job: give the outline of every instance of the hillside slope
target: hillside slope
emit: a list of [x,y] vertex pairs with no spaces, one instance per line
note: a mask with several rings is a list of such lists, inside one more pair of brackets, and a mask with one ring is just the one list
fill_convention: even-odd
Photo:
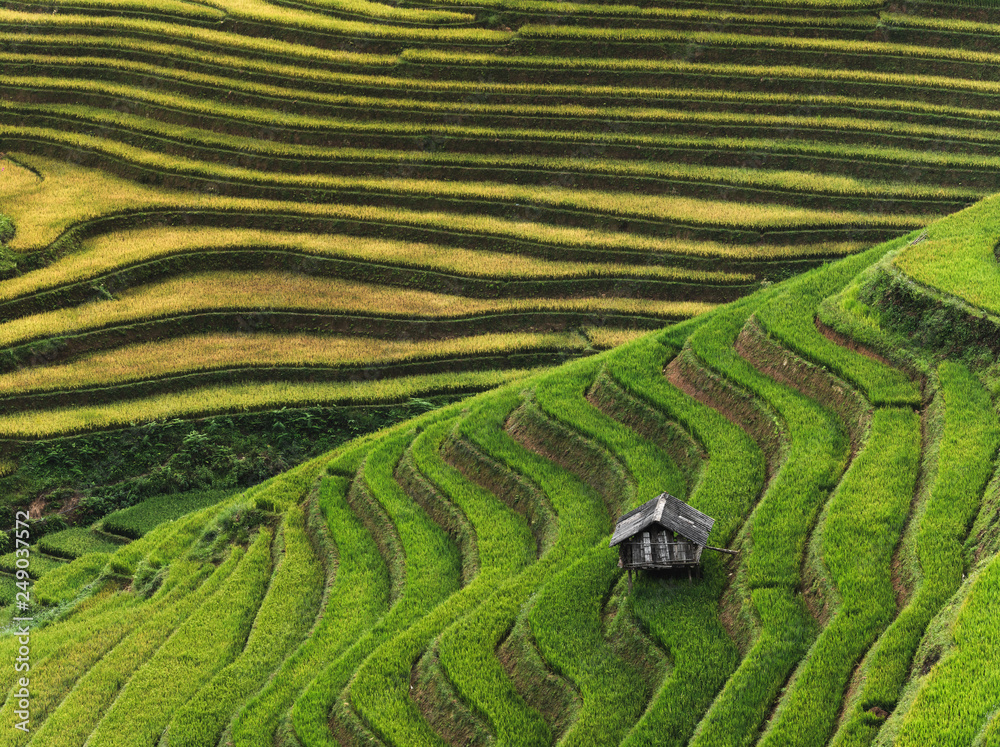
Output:
[[804,0],[800,2],[623,4],[496,0],[469,5],[447,0],[412,7],[359,0],[127,0],[7,1],[0,10],[0,149],[0,210],[17,229],[0,261],[0,408],[17,416],[0,424],[2,438],[38,438],[178,417],[320,404],[401,401],[415,395],[483,390],[615,345],[745,295],[761,286],[924,225],[1000,189],[997,120],[1000,13],[976,6],[916,2],[892,10],[866,0]]
[[[38,580],[37,593],[62,604],[37,613],[52,622],[32,633],[32,733],[3,730],[0,745],[313,745],[379,743],[397,745],[996,745],[1000,741],[996,699],[1000,641],[996,634],[1000,419],[993,403],[1000,380],[987,335],[959,348],[930,333],[947,317],[952,336],[996,321],[980,299],[1000,297],[1000,270],[986,268],[983,250],[1000,242],[994,198],[916,232],[770,287],[695,319],[368,436],[249,491],[157,528],[110,554],[85,556]],[[717,519],[709,542],[739,550],[738,558],[706,553],[702,580],[641,577],[630,593],[607,542],[615,516],[666,489]],[[8,634],[0,643],[12,659],[18,640]],[[977,272],[973,296],[959,280]],[[948,274],[935,262],[947,250]],[[14,672],[0,674],[12,693]],[[13,695],[2,709],[13,720]]]

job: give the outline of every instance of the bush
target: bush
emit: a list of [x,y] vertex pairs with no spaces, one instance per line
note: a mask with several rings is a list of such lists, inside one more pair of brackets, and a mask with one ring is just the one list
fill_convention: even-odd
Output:
[[16,231],[14,223],[8,216],[0,215],[0,244],[7,244],[12,240],[15,235]]

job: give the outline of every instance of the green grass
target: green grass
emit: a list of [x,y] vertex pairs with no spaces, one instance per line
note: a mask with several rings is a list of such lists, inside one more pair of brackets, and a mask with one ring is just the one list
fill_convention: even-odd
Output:
[[[522,519],[488,494],[470,485],[434,457],[435,448],[451,429],[454,422],[445,420],[427,428],[414,442],[414,458],[418,466],[434,481],[447,478],[451,488],[447,495],[467,518],[475,532],[480,563],[479,573],[459,592],[454,594],[415,624],[374,651],[359,669],[350,686],[351,702],[369,727],[392,742],[416,745],[439,743],[409,698],[410,672],[417,658],[433,637],[488,596],[497,583],[520,570],[534,555],[530,534]],[[395,520],[405,548],[407,542],[406,529],[415,522]],[[422,564],[413,563],[407,553],[407,581],[415,565],[418,570]],[[384,504],[391,516],[395,511]]]
[[[603,637],[601,622],[604,598],[620,578],[613,553],[608,552],[603,542],[599,542],[542,588],[528,618],[542,656],[567,676],[581,689],[583,705],[564,739],[566,744],[590,744],[620,741],[640,716],[656,684],[646,680],[634,663],[618,655]],[[559,418],[578,428],[596,420],[606,427],[610,422],[583,399],[584,391],[595,375],[597,360],[590,360],[559,377],[540,380],[535,390],[542,413],[558,401]],[[683,482],[674,466],[652,456],[652,449],[648,447],[642,456],[653,460],[660,477],[665,476],[673,490],[682,492]],[[589,468],[579,462],[590,450],[579,447],[578,458],[567,454],[563,462],[577,474],[594,476],[594,468],[599,462],[591,455]],[[611,508],[619,505],[624,509],[635,500],[631,490],[624,495],[602,495]],[[600,431],[618,442],[623,438],[636,445],[642,443],[623,427]],[[569,434],[570,450],[578,437]],[[621,484],[610,479],[605,486]],[[605,462],[604,469],[615,467]]]
[[600,412],[586,398],[605,356],[590,359],[562,371],[560,375],[542,379],[534,388],[539,407],[551,418],[561,421],[611,453],[627,470],[635,482],[633,495],[605,496],[611,506],[621,514],[664,491],[685,497],[688,491],[687,479],[658,446]]
[[261,529],[231,575],[217,593],[180,625],[175,633],[125,685],[88,740],[91,745],[156,745],[177,708],[190,698],[243,648],[270,576],[270,532]]
[[980,733],[984,747],[995,747],[1000,744],[1000,718],[994,715]]
[[[31,578],[40,579],[50,572],[65,566],[65,560],[48,556],[40,553],[36,544],[29,553],[27,570]],[[18,557],[14,552],[0,556],[0,571],[9,575],[14,575],[19,570],[17,563]]]
[[[71,601],[86,586],[97,579],[103,573],[111,556],[107,552],[91,551],[79,555],[71,562],[58,568],[47,574],[34,585],[34,593],[37,600],[44,605],[53,605]],[[14,601],[12,593],[10,601]]]
[[[150,610],[128,609],[124,600],[120,600],[121,607],[115,616],[103,619],[101,625],[90,625],[85,636],[64,641],[49,657],[33,662],[30,672],[34,675],[34,687],[31,691],[34,727],[47,724],[47,719],[66,694],[75,689],[76,682],[84,677],[130,633],[144,622]],[[0,743],[7,745],[26,744],[29,734],[13,730],[0,737]],[[15,701],[11,698],[3,707],[4,715],[12,719]]]
[[116,551],[120,545],[92,532],[87,528],[75,527],[43,536],[38,543],[39,549],[51,556],[72,560],[88,553],[111,553]]
[[641,716],[655,683],[648,681],[634,665],[618,656],[603,636],[601,623],[602,601],[620,577],[615,558],[602,540],[568,568],[543,587],[529,617],[532,632],[543,657],[579,687],[583,700],[580,710],[561,742],[567,745],[613,744],[621,740]]
[[996,217],[1000,202],[995,198],[990,198],[967,210],[936,223],[928,233],[928,239],[904,249],[894,260],[894,264],[909,277],[934,291],[956,297],[977,308],[995,314],[1000,312],[1000,283],[997,278],[994,248],[997,242]]
[[487,399],[481,398],[470,414],[459,423],[460,433],[503,466],[536,482],[551,502],[562,529],[552,546],[544,547],[539,561],[505,583],[493,594],[442,634],[439,646],[442,665],[459,693],[489,720],[500,744],[549,744],[554,736],[548,722],[525,702],[496,657],[496,651],[514,626],[520,610],[534,592],[588,548],[606,529],[601,498],[566,473],[514,441],[503,429],[504,418],[519,404],[520,396],[516,390],[508,388]]
[[143,537],[122,547],[112,556],[109,567],[112,572],[130,576],[134,574],[141,563],[157,568],[162,567],[183,554],[201,535],[206,525],[210,524],[224,508],[232,505],[235,499],[229,499],[181,517],[178,521],[159,525],[146,533]]
[[233,491],[198,491],[179,494],[155,496],[133,506],[111,513],[101,521],[100,527],[105,531],[133,539],[138,539],[161,524],[176,520],[188,513],[214,505],[231,496]]
[[845,467],[848,454],[845,434],[834,416],[817,403],[758,373],[731,348],[739,331],[755,308],[770,299],[771,292],[745,303],[737,303],[694,332],[690,338],[693,351],[710,366],[744,386],[775,407],[788,428],[787,458],[745,525],[744,559],[736,583],[755,620],[752,646],[700,725],[691,744],[747,744],[754,738],[770,706],[795,664],[811,644],[816,627],[797,592],[801,582],[801,569],[809,528]]
[[[41,665],[54,655],[63,656],[73,646],[85,646],[88,639],[97,631],[113,625],[123,611],[135,610],[135,599],[123,599],[115,593],[119,589],[112,584],[76,605],[71,616],[60,625],[37,629],[32,632],[31,647],[35,663]],[[5,655],[10,655],[12,661],[19,654],[20,642],[17,636],[10,635],[15,628],[6,625],[5,635],[1,639]],[[6,672],[0,673],[0,686],[6,694],[14,687],[21,675],[12,667]]]
[[938,371],[944,408],[935,474],[929,475],[930,493],[922,510],[911,519],[915,525],[915,567],[907,572],[915,576],[913,596],[874,647],[863,664],[864,684],[832,744],[858,746],[871,744],[883,722],[868,710],[876,706],[890,712],[898,701],[919,642],[932,618],[959,588],[964,574],[963,541],[978,509],[981,494],[992,472],[991,464],[1000,442],[1000,425],[984,388],[963,365],[945,362]]
[[[150,660],[166,640],[224,584],[241,558],[242,553],[237,549],[216,569],[204,564],[182,560],[172,564],[162,592],[150,602],[135,609],[125,609],[115,615],[134,626],[122,641],[97,661],[89,661],[90,667],[77,675],[77,680],[56,709],[37,731],[31,741],[51,747],[83,744],[137,670]],[[127,601],[127,595],[116,595],[113,599]],[[90,651],[89,643],[82,643],[79,648]]]
[[897,611],[891,581],[891,563],[894,549],[902,531],[917,480],[920,449],[920,418],[911,410],[888,408],[875,411],[866,446],[854,461],[827,504],[819,531],[822,560],[836,589],[839,605],[795,674],[760,744],[769,747],[786,744],[823,745],[829,740],[852,669]]
[[[558,636],[551,626],[565,625],[570,621],[559,618],[560,610],[570,613],[570,619],[587,626],[587,635],[600,647],[593,661],[609,663],[604,676],[617,677],[621,671],[600,633],[600,626],[594,615],[599,613],[601,591],[580,591],[587,594],[587,610],[567,610],[562,605],[573,578],[566,569],[583,554],[593,562],[601,559],[593,553],[593,542],[607,533],[608,521],[603,500],[594,490],[571,474],[518,444],[498,426],[519,398],[512,391],[504,403],[490,403],[479,410],[478,414],[462,423],[462,432],[487,453],[538,484],[551,501],[561,526],[567,527],[539,564],[518,579],[520,588],[511,586],[490,602],[501,608],[505,614],[496,624],[498,633],[507,631],[515,622],[516,608],[510,607],[511,595],[522,595],[545,580],[549,602],[541,612],[536,612],[541,602],[540,596],[532,603],[529,618],[533,635],[544,657],[565,655],[578,664],[580,656],[586,656],[588,652],[558,650]],[[508,743],[518,743],[510,724],[502,724]],[[606,590],[612,581],[606,569],[596,584]],[[583,736],[596,726],[591,715],[585,727],[578,730],[578,737]],[[530,738],[536,742],[545,739],[544,732],[537,728]],[[551,647],[546,655],[541,639],[546,637]],[[586,685],[600,687],[600,679],[591,679]],[[574,723],[579,724],[584,717],[580,712]]]
[[324,567],[311,546],[304,524],[305,519],[301,508],[294,506],[286,511],[280,540],[283,547],[281,559],[276,567],[266,594],[257,613],[245,647],[234,661],[221,671],[174,715],[167,730],[169,744],[214,746],[218,742],[231,715],[262,683],[266,674],[276,669],[285,656],[306,634],[314,621],[324,587]]
[[[685,744],[708,705],[737,665],[737,653],[726,631],[719,628],[718,597],[726,578],[723,567],[713,555],[704,558],[707,583],[702,587],[664,589],[641,581],[636,588],[635,611],[659,639],[673,658],[673,667],[654,700],[624,744],[629,745]],[[703,405],[669,385],[660,372],[673,353],[672,349],[649,337],[609,356],[608,371],[626,390],[657,407],[689,431],[705,447],[709,458],[688,500],[717,520],[712,532],[716,542],[727,546],[763,486],[764,464],[763,454],[744,432],[715,411]]]
[[[233,740],[246,745],[273,745],[274,733],[288,709],[294,705],[293,718],[303,743],[310,744],[326,737],[326,714],[339,692],[325,689],[323,674],[340,653],[346,649],[384,613],[389,597],[390,578],[386,561],[380,554],[371,534],[352,511],[346,499],[347,479],[340,477],[322,477],[319,504],[333,543],[338,547],[337,571],[328,593],[324,595],[323,613],[305,639],[277,670],[275,677],[238,712],[227,732]],[[343,465],[351,464],[356,469],[365,451],[348,449],[340,458]]]
[[824,367],[859,388],[873,405],[919,405],[922,400],[919,386],[898,369],[884,363],[858,354],[824,337],[816,328],[814,321],[820,302],[840,290],[863,270],[879,260],[885,253],[905,244],[908,236],[878,246],[855,257],[851,257],[807,278],[790,282],[787,289],[761,309],[756,317],[768,333],[780,340],[782,344],[802,357]]
[[5,576],[0,578],[0,605],[7,606],[15,601],[15,593],[19,590],[16,585],[16,578]]
[[[929,744],[950,745],[970,744],[987,722],[995,714],[1000,654],[1000,642],[996,634],[995,601],[1000,591],[1000,563],[995,559],[970,579],[970,585],[950,634],[955,646],[936,664],[921,686],[900,727],[896,743],[901,746]],[[996,728],[991,738],[995,740]]]
[[[672,667],[666,680],[657,686],[652,702],[632,729],[625,745],[661,743],[668,739],[680,744],[693,729],[698,715],[707,709],[717,690],[736,666],[736,650],[717,618],[718,598],[723,583],[721,569],[715,562],[706,558],[710,583],[696,590],[640,582],[632,602],[633,611],[669,654]],[[660,448],[594,409],[583,397],[593,373],[593,364],[580,365],[581,374],[573,376],[566,372],[539,385],[537,391],[539,404],[552,416],[565,420],[591,438],[604,444],[625,466],[635,481],[636,502],[640,503],[664,491],[685,497],[689,491],[685,478]],[[689,499],[697,508],[714,513],[737,511],[740,506],[718,502],[723,497],[700,491]],[[715,542],[725,543],[735,524],[735,517],[721,522]],[[674,392],[673,402],[680,404],[679,392]],[[713,491],[719,487],[712,480],[707,487]],[[736,456],[727,450],[721,456]]]
[[[379,503],[398,533],[404,556],[394,560],[405,564],[405,579],[398,599],[377,627],[354,647],[357,673],[353,676],[348,698],[364,719],[374,719],[376,733],[386,734],[410,720],[398,710],[401,705],[390,706],[384,720],[376,710],[376,703],[382,702],[399,704],[399,700],[386,698],[403,683],[408,688],[408,668],[404,675],[396,668],[381,664],[379,652],[382,646],[389,646],[384,652],[392,657],[395,639],[459,589],[461,560],[455,545],[445,532],[404,492],[393,476],[395,466],[414,434],[402,431],[374,448],[365,464],[364,477],[374,499]],[[401,704],[405,712],[415,707]]]
[[506,505],[493,495],[469,480],[442,459],[440,452],[443,441],[452,437],[456,423],[446,421],[426,431],[413,442],[413,458],[418,468],[470,521],[474,530],[480,563],[480,576],[473,583],[498,589],[474,608],[465,610],[437,638],[438,651],[443,669],[464,701],[478,704],[494,724],[501,742],[516,738],[531,742],[531,733],[545,730],[537,715],[531,712],[511,690],[510,684],[493,655],[496,644],[488,648],[483,646],[484,627],[493,628],[506,617],[495,613],[509,605],[512,598],[524,602],[524,593],[542,569],[536,561],[536,543],[523,514]]
[[[356,617],[356,604],[341,606],[342,599],[333,604],[334,618],[331,623],[350,626],[351,636],[338,635],[335,626],[331,631],[335,645],[331,653],[315,664],[315,678],[296,703],[292,719],[298,737],[305,744],[329,744],[333,738],[329,729],[330,710],[348,683],[353,672],[380,646],[418,617],[421,605],[441,601],[443,590],[458,588],[460,562],[454,545],[443,531],[429,519],[417,505],[409,501],[393,477],[393,469],[413,434],[395,427],[388,433],[390,437],[372,448],[362,439],[355,449],[345,451],[327,468],[334,474],[352,474],[360,470],[356,479],[365,482],[352,488],[351,495],[356,507],[368,516],[368,522],[378,522],[376,539],[383,551],[392,554],[378,563],[378,585],[373,589],[358,589],[363,603],[363,617]],[[408,538],[431,535],[441,556],[418,555],[421,572],[412,572],[398,535],[392,525],[383,526],[381,517],[389,509],[407,512],[416,524]],[[264,729],[256,739],[265,739],[269,729]],[[387,504],[375,503],[377,493]],[[340,491],[347,486],[342,479]]]

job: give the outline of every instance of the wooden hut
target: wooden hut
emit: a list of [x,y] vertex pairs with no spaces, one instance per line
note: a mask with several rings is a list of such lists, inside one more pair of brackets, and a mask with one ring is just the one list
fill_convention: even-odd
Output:
[[732,552],[707,545],[708,536],[714,524],[714,519],[702,513],[669,493],[663,493],[619,518],[609,547],[619,547],[619,566],[628,570],[630,587],[632,569],[653,570],[687,568],[689,572],[700,567],[702,553],[705,548],[730,553]]

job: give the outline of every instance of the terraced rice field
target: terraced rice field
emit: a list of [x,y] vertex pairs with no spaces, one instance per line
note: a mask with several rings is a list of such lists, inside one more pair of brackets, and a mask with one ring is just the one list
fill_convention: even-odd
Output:
[[[872,2],[819,0],[746,5],[555,3],[544,0],[496,0],[470,5],[444,0],[408,7],[361,1],[45,1],[5,3],[0,12],[0,149],[0,211],[13,222],[0,290],[0,375],[15,377],[0,393],[4,413],[17,413],[25,425],[2,436],[49,435],[137,420],[287,404],[380,401],[435,392],[486,388],[685,319],[811,267],[925,225],[998,190],[999,14],[989,8],[923,3],[888,9]],[[128,414],[58,415],[113,405]],[[256,399],[250,393],[260,384],[281,389]],[[146,365],[151,354],[166,356],[155,372]],[[430,374],[455,374],[450,388]]]
[[[1000,11],[987,5],[826,0],[638,5],[517,0],[390,5],[364,0],[8,0],[0,11],[0,443],[214,414],[312,405],[383,403],[439,393],[481,393],[346,445],[248,490],[163,495],[32,542],[30,570],[11,552],[0,559],[0,662],[15,661],[15,581],[32,586],[30,730],[18,730],[18,672],[0,665],[0,747],[427,745],[1000,747],[1000,460],[1000,273],[1000,135]],[[616,517],[666,490],[716,519],[709,542],[736,555],[705,553],[701,579],[640,575],[632,589],[607,546]],[[0,477],[17,466],[0,457]]]
[[[944,290],[956,275],[978,268],[980,242],[1000,240],[993,199],[969,210],[608,351],[499,388],[356,441],[241,494],[192,494],[180,519],[181,501],[155,500],[110,516],[89,532],[80,528],[44,537],[35,551],[66,558],[36,581],[45,626],[33,632],[32,733],[0,730],[0,744],[63,745],[582,745],[993,745],[997,736],[997,593],[1000,423],[996,360],[945,349],[906,326],[928,309],[971,327],[1000,320]],[[665,489],[717,519],[709,543],[738,551],[735,556],[706,553],[698,581],[641,574],[631,590],[608,543],[615,517]],[[954,272],[931,286],[939,243],[952,241]],[[15,637],[0,637],[0,656],[15,650]],[[981,293],[1000,288],[997,272]]]

